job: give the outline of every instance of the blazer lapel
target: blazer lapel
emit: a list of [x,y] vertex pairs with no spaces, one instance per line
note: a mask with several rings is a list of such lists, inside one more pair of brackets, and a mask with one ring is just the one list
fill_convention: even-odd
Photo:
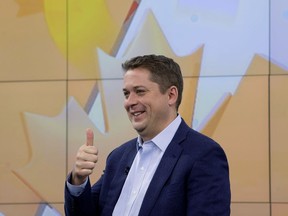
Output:
[[130,147],[125,150],[125,152],[119,160],[119,168],[113,178],[110,189],[107,195],[107,202],[105,206],[105,211],[102,212],[111,212],[106,215],[112,215],[113,210],[120,195],[123,186],[128,174],[130,168],[137,152],[136,147],[136,139],[135,139],[130,146]]
[[167,180],[171,174],[181,154],[183,149],[181,145],[180,145],[183,140],[184,139],[185,139],[188,126],[185,124],[183,120],[179,127],[174,137],[169,145],[166,150],[163,156],[148,188],[141,207],[139,214],[139,216],[146,215],[148,215],[152,209],[161,191]]

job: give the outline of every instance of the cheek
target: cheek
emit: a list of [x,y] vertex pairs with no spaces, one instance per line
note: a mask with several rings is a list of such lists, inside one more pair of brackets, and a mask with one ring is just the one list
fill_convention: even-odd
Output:
[[127,112],[128,110],[128,106],[126,100],[124,100],[123,105],[124,108]]

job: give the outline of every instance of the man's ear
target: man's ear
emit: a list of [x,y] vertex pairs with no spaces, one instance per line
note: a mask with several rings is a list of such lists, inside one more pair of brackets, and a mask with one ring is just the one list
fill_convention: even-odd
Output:
[[178,90],[176,86],[171,86],[168,90],[168,94],[169,100],[168,102],[170,106],[173,105],[175,105],[177,101],[178,97]]

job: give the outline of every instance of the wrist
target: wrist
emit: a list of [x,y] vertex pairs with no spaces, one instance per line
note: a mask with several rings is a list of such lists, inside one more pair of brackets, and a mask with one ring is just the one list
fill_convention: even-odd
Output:
[[86,181],[87,177],[85,176],[80,176],[76,174],[73,172],[72,171],[71,178],[71,182],[69,182],[73,185],[80,185],[84,183]]

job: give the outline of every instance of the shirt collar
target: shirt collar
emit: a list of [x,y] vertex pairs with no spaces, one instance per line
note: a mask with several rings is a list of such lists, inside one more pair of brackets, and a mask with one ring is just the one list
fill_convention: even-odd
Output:
[[149,140],[143,143],[143,141],[140,136],[138,136],[137,140],[137,144],[136,146],[138,151],[139,149],[144,144],[150,142],[154,143],[161,151],[165,151],[169,144],[172,140],[181,122],[181,117],[179,113],[176,118],[163,130],[156,136],[151,140]]

